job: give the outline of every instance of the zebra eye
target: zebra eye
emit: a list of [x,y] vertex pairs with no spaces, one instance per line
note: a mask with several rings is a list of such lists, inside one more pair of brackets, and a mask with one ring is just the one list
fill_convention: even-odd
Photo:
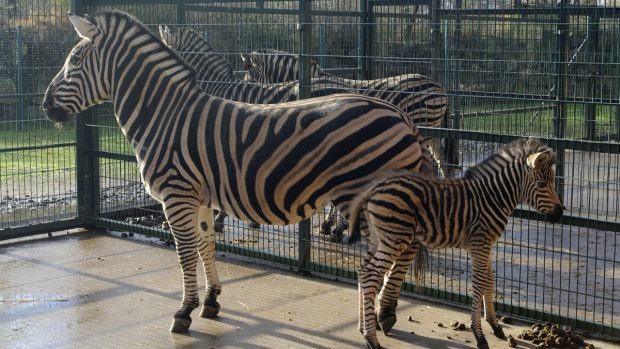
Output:
[[81,61],[81,57],[77,55],[72,55],[70,59],[70,63],[73,65],[78,65]]
[[541,189],[546,187],[547,183],[547,182],[543,180],[540,180],[536,181],[536,184],[538,188],[542,188]]

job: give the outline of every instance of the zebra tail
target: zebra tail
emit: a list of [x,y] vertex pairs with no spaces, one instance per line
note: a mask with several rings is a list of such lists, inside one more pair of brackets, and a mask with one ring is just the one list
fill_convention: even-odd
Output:
[[348,240],[349,245],[353,244],[361,240],[360,217],[363,207],[366,203],[368,201],[370,190],[362,190],[353,200],[349,217],[349,232],[350,232]]
[[413,270],[414,278],[416,285],[416,292],[420,292],[421,288],[422,278],[427,269],[428,263],[428,251],[427,247],[423,243],[418,250],[414,259],[414,263]]

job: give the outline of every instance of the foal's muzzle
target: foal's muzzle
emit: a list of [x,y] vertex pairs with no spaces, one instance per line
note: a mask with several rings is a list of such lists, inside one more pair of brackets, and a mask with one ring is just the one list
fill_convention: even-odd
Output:
[[563,208],[560,204],[556,204],[553,209],[546,214],[546,217],[549,222],[554,223],[558,222],[562,216],[563,214]]

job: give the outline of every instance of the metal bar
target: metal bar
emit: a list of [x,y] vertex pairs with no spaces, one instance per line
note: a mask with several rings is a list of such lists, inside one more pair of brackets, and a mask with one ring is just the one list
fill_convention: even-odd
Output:
[[311,63],[312,31],[312,25],[311,0],[301,0],[299,3],[299,18],[297,28],[300,34],[300,53],[299,58],[300,62],[299,67],[300,71],[299,72],[300,79],[299,84],[299,99],[305,99],[311,97]]
[[[448,129],[433,128],[427,127],[418,127],[425,136],[438,137],[452,137],[456,139],[498,143],[507,143],[522,137],[522,136],[475,131]],[[612,154],[616,154],[620,153],[620,143],[612,142],[601,142],[574,140],[550,138],[546,138],[542,137],[541,140],[552,147],[561,147],[568,150],[579,150],[589,152],[595,152]]]
[[14,147],[12,148],[4,148],[0,149],[0,153],[12,152],[23,151],[37,150],[48,149],[58,148],[65,147],[72,147],[76,145],[76,143],[74,142],[70,142],[68,143],[62,143],[45,145],[35,146]]
[[5,240],[18,238],[56,231],[75,228],[82,226],[82,222],[75,218],[62,220],[46,223],[40,223],[32,225],[4,229],[0,230],[0,241]]
[[360,0],[359,5],[360,11],[359,15],[358,42],[358,56],[357,61],[359,70],[357,75],[358,79],[368,79],[368,74],[369,59],[370,55],[368,42],[370,34],[371,26],[368,24],[373,20],[370,14],[368,0]]
[[441,9],[442,16],[451,16],[460,13],[463,15],[476,15],[478,19],[481,16],[488,16],[495,15],[499,16],[512,15],[559,15],[564,12],[568,15],[596,15],[600,17],[618,17],[620,14],[620,7],[577,6],[564,6],[564,9],[559,6],[553,7],[542,7],[520,8],[486,8],[476,9],[472,8],[464,9]]
[[[311,75],[312,19],[312,0],[301,0],[299,3],[299,23],[298,28],[300,31],[300,62],[299,67],[300,71],[299,94],[300,99],[310,98],[311,94]],[[311,248],[310,244],[311,238],[310,239],[311,224],[310,220],[306,219],[299,223],[298,249],[298,266],[301,271],[308,272],[308,263],[310,259],[310,254]]]
[[[598,45],[599,20],[597,16],[589,16],[587,26],[587,38],[586,53],[591,61],[589,75],[586,81],[586,92],[592,100],[595,100],[596,92],[595,83],[597,72],[597,66],[593,61],[595,58]],[[589,140],[594,140],[596,137],[596,105],[591,103],[585,105],[584,126],[585,134],[585,138]]]
[[18,122],[17,125],[17,131],[23,131],[24,127],[24,107],[23,74],[23,52],[22,48],[23,44],[22,31],[22,26],[18,25],[16,28],[16,77],[15,75],[16,80],[17,110],[16,110]]

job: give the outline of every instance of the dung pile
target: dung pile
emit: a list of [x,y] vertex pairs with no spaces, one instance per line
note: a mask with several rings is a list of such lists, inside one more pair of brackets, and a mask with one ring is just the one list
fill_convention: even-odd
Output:
[[532,342],[534,344],[538,345],[538,348],[547,348],[594,349],[594,345],[590,343],[585,342],[583,333],[578,333],[569,327],[567,326],[561,326],[547,322],[533,325],[530,329],[524,330],[517,338]]

